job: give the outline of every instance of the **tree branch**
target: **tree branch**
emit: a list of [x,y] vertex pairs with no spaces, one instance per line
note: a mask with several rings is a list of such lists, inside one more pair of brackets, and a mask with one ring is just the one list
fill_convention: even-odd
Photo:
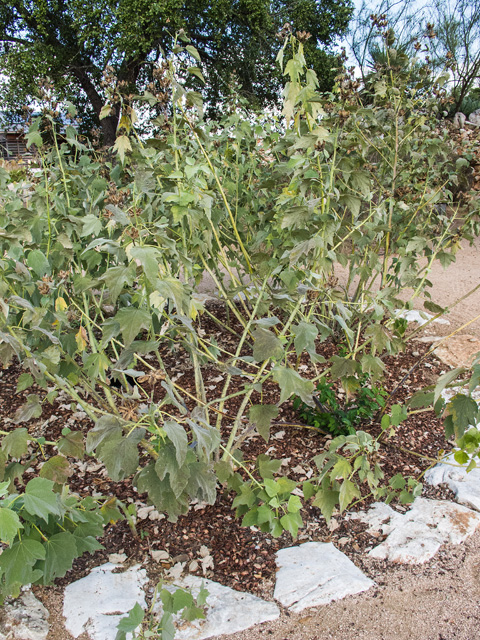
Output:
[[0,42],[9,42],[27,45],[31,45],[35,44],[31,41],[11,36],[7,36],[5,37],[0,37]]

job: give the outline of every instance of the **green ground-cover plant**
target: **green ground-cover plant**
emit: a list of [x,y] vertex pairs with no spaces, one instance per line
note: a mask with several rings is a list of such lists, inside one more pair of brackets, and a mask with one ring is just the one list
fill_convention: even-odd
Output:
[[[117,626],[118,630],[115,640],[125,640],[128,633],[139,640],[146,640],[151,637],[160,640],[173,640],[176,634],[175,619],[186,621],[191,621],[205,618],[205,607],[208,591],[202,586],[195,597],[189,590],[181,588],[168,589],[159,584],[156,588],[150,609],[146,613],[138,603],[129,611],[127,616],[123,617]],[[162,603],[162,615],[159,620],[155,612],[158,598]]]
[[23,492],[9,491],[9,482],[0,482],[0,542],[8,547],[3,549],[0,558],[0,603],[7,596],[18,596],[23,585],[34,583],[51,584],[55,578],[64,576],[67,571],[71,569],[75,559],[87,552],[91,553],[104,547],[96,540],[103,534],[103,526],[111,519],[119,519],[121,515],[115,505],[108,507],[105,499],[104,509],[100,500],[89,497],[82,498],[69,492],[66,486],[59,492],[54,491],[54,482],[38,476],[27,483]]
[[388,394],[381,388],[374,385],[369,385],[368,375],[364,375],[358,379],[359,387],[353,397],[340,399],[333,386],[324,380],[318,381],[313,398],[315,403],[313,408],[307,405],[298,397],[294,399],[293,406],[302,420],[305,420],[307,424],[319,429],[336,435],[352,435],[363,422],[368,425],[385,405],[385,398]]
[[[288,80],[284,94],[284,120],[249,117],[238,104],[217,124],[203,120],[201,96],[184,88],[179,67],[196,53],[177,44],[178,59],[165,60],[156,76],[159,86],[142,99],[169,106],[155,122],[158,136],[144,141],[136,134],[134,104],[119,94],[110,95],[123,109],[113,154],[100,157],[68,127],[61,142],[53,132],[53,146],[44,145],[39,120],[32,126],[27,139],[38,147],[41,172],[7,188],[8,173],[0,170],[0,358],[4,366],[17,357],[24,369],[20,385],[24,391],[36,383],[45,393],[31,393],[17,420],[25,423],[62,391],[95,423],[86,439],[86,451],[103,462],[112,480],[128,479],[171,519],[186,512],[192,499],[214,503],[218,483],[227,483],[237,493],[235,507],[244,520],[276,535],[287,529],[295,536],[301,523],[302,500],[293,493],[297,484],[278,475],[279,462],[258,460],[255,469],[241,460],[241,446],[254,431],[266,439],[282,404],[297,396],[312,408],[315,385],[326,380],[340,384],[349,396],[367,374],[375,385],[384,371],[383,354],[395,354],[405,343],[405,321],[396,316],[400,292],[411,289],[410,302],[428,290],[428,273],[435,258],[447,266],[453,258],[461,236],[471,237],[476,230],[477,200],[461,213],[450,188],[469,156],[456,159],[451,141],[438,127],[442,96],[438,85],[424,72],[419,87],[409,82],[409,64],[395,72],[394,50],[389,44],[386,67],[378,70],[373,95],[355,92],[350,77],[340,76],[335,94],[323,96],[317,92],[315,74],[305,66],[302,43],[288,34],[286,43],[294,53],[284,65],[284,48],[278,59]],[[314,500],[327,518],[337,504],[342,510],[359,497],[362,484],[378,496],[397,491],[397,485],[384,488],[377,453],[382,440],[363,431],[334,439],[327,455],[317,460],[318,477],[308,484],[303,497]],[[187,353],[195,379],[195,389],[173,380],[162,356],[167,348]],[[209,274],[228,316],[225,322],[208,308],[198,290],[203,274]],[[205,316],[236,338],[234,345],[221,343],[200,329]],[[213,368],[224,377],[215,398],[207,399],[205,374]],[[266,405],[262,396],[271,385],[278,385],[278,402]],[[319,351],[328,338],[340,349],[327,360]],[[385,431],[398,425],[404,413],[395,410],[389,423],[382,417]],[[135,392],[127,391],[126,379],[135,379]],[[112,378],[124,383],[123,390],[110,385]],[[241,399],[234,410],[229,409],[231,398]]]
[[[43,437],[32,437],[23,426],[8,432],[1,432],[0,461],[0,544],[6,546],[0,555],[0,603],[7,596],[17,596],[23,585],[32,583],[51,584],[55,578],[63,576],[72,566],[74,560],[85,553],[104,548],[96,539],[103,535],[104,525],[127,516],[130,525],[134,526],[133,520],[126,506],[115,498],[81,497],[70,491],[67,483],[74,470],[70,462],[72,458],[82,459],[84,451],[83,434],[65,427],[58,442],[48,441]],[[42,409],[36,395],[30,394],[22,408],[14,416],[15,423],[38,416]],[[42,465],[38,477],[28,480],[32,468],[41,459]],[[21,374],[18,383],[19,390],[28,382],[28,374]],[[59,453],[47,457],[44,450],[48,447],[55,447]]]

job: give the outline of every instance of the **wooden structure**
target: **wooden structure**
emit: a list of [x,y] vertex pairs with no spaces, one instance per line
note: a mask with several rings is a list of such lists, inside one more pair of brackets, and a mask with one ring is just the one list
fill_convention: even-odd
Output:
[[0,128],[0,157],[6,159],[13,159],[27,155],[31,155],[26,146],[26,140],[24,132],[20,130],[10,130],[6,129],[2,130]]

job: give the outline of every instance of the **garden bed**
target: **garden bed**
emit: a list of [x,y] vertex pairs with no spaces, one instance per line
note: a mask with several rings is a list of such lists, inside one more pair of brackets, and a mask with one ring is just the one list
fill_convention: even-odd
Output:
[[[210,578],[237,589],[268,597],[272,595],[275,572],[275,551],[292,544],[292,536],[286,532],[277,539],[252,527],[242,527],[232,508],[233,494],[220,488],[215,505],[193,504],[188,514],[173,523],[153,508],[149,508],[146,494],[139,495],[129,480],[114,482],[109,480],[104,466],[92,457],[86,457],[82,461],[71,459],[70,489],[82,496],[102,494],[136,506],[136,537],[125,520],[107,525],[102,543],[106,549],[75,559],[73,569],[56,583],[64,585],[85,575],[89,569],[106,561],[111,553],[126,554],[129,562],[146,562],[153,576],[159,577],[178,563],[183,563],[183,570]],[[298,482],[307,481],[316,470],[311,458],[326,450],[332,437],[303,424],[290,400],[282,406],[277,420],[272,425],[268,444],[258,435],[249,436],[243,447],[245,465],[253,470],[256,457],[263,452],[282,461],[281,473]],[[442,421],[432,410],[411,416],[397,428],[394,435],[385,441],[378,454],[379,462],[385,474],[385,483],[396,474],[419,477],[443,449],[447,449]],[[386,369],[383,385],[387,393],[391,393],[412,369],[395,394],[394,401],[400,403],[420,389],[434,382],[446,369],[432,354],[415,367],[428,350],[427,344],[412,340],[403,354],[384,358]],[[317,507],[307,506],[302,512],[305,525],[299,532],[298,540],[332,541],[353,560],[380,540],[365,531],[365,525],[336,513],[328,526]],[[27,424],[30,435],[56,441],[66,425],[87,435],[93,424],[83,412],[71,410],[69,401],[61,395],[53,404],[44,403],[41,417]],[[32,391],[15,393],[20,370],[15,364],[2,371],[0,393],[4,424],[9,431],[9,419]],[[172,379],[179,379],[186,391],[195,392],[193,377],[181,352],[169,352],[166,347],[162,357]],[[223,375],[213,368],[204,374],[208,397],[220,397]],[[208,320],[202,320],[204,332],[215,330],[219,345],[226,346],[232,334],[222,333]],[[278,391],[274,382],[262,398],[264,402],[277,402]],[[331,357],[336,348],[332,341],[319,345],[319,352]],[[44,461],[37,458],[24,478],[35,477]],[[360,425],[363,430],[378,436],[379,421]],[[126,410],[135,411],[140,401],[126,398],[122,403]],[[445,495],[443,490],[424,488],[424,495],[434,496]],[[54,447],[45,446],[45,460],[56,454]],[[363,508],[372,500],[368,496],[354,508]],[[148,393],[152,391],[151,383],[145,381],[142,386]],[[160,387],[153,395],[157,401],[163,391]],[[225,413],[236,408],[234,398]],[[226,435],[228,429],[226,423],[222,428]],[[406,506],[396,505],[403,511]]]

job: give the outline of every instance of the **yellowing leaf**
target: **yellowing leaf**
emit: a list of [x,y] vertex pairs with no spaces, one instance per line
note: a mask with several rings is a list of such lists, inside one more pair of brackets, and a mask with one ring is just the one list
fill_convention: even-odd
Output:
[[112,111],[112,106],[107,104],[102,107],[102,108],[99,115],[99,119],[101,120],[111,115]]
[[128,151],[132,151],[131,143],[127,135],[121,135],[117,137],[113,150],[117,152],[119,156],[122,163],[123,164],[125,160],[125,153]]
[[124,114],[121,117],[117,127],[117,131],[123,128],[128,132],[130,132],[131,128],[131,122],[128,116]]
[[78,332],[75,334],[75,338],[78,350],[81,351],[85,350],[86,347],[88,343],[88,339],[86,331],[84,327],[80,327]]
[[58,297],[55,302],[55,310],[58,311],[65,311],[68,307],[67,303],[66,302],[63,297]]

